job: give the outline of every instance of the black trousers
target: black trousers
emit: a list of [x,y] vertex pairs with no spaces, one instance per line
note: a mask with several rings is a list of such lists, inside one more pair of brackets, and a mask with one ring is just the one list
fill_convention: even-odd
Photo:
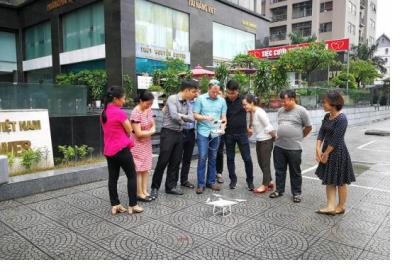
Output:
[[257,141],[256,144],[256,150],[258,162],[258,164],[261,170],[262,170],[263,178],[262,184],[267,187],[272,180],[271,169],[271,159],[273,147],[274,142],[272,138],[271,139],[263,141]]
[[249,139],[247,133],[243,133],[241,134],[225,134],[225,140],[227,159],[227,163],[229,174],[230,180],[233,184],[237,182],[237,176],[235,170],[235,149],[236,145],[238,145],[242,159],[243,159],[245,167],[246,177],[247,184],[249,185],[253,184],[253,166],[250,149]]
[[187,182],[188,180],[188,175],[189,173],[192,156],[195,145],[195,129],[184,129],[183,132],[183,148],[182,163],[180,175],[180,183],[183,184]]
[[287,167],[289,166],[290,179],[291,185],[291,191],[293,195],[300,195],[302,191],[302,177],[300,165],[301,165],[301,160],[302,150],[288,150],[275,146],[273,154],[274,158],[274,163],[276,179],[276,188],[279,193],[283,193],[285,190],[286,177]]
[[179,170],[179,166],[181,161],[183,148],[182,147],[183,136],[182,131],[180,132],[172,130],[166,128],[162,128],[160,138],[160,152],[158,160],[153,176],[151,188],[159,189],[161,185],[163,174],[167,167],[167,175],[165,185],[165,189],[168,191],[175,188],[177,185]]
[[225,135],[223,135],[220,137],[220,141],[217,153],[216,164],[216,173],[218,174],[222,174],[223,172],[223,160],[225,141]]
[[110,200],[112,206],[120,204],[119,197],[118,199],[117,185],[121,167],[123,169],[127,177],[127,185],[129,200],[129,206],[132,207],[136,205],[136,175],[134,162],[133,157],[128,147],[120,151],[115,155],[110,157],[106,156],[108,168],[109,176],[108,184]]

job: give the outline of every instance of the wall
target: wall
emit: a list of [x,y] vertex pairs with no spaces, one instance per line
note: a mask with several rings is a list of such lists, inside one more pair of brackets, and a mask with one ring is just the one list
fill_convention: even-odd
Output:
[[[355,125],[366,124],[371,122],[378,121],[390,118],[390,107],[384,106],[379,107],[366,107],[348,108],[344,108],[342,112],[347,115],[348,122],[350,126]],[[325,112],[322,110],[308,110],[311,119],[313,130],[312,128],[312,133],[315,133],[319,131]],[[268,115],[272,124],[276,127],[277,125],[277,112],[269,112]]]

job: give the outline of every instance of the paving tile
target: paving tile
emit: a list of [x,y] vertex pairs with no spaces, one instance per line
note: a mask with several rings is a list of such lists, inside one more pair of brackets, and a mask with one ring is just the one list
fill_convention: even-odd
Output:
[[388,239],[383,239],[375,237],[374,239],[373,237],[364,249],[373,253],[386,256],[389,257],[390,255],[390,240]]
[[121,232],[101,240],[99,243],[105,248],[111,251],[122,258],[128,259],[149,260],[175,259],[180,255],[173,251],[152,241],[148,239],[133,233],[129,232]]
[[76,231],[86,238],[93,241],[96,241],[120,232],[124,230],[122,228],[118,226],[105,221],[100,222],[96,223],[83,227],[79,228]]
[[310,260],[354,260],[358,259],[359,255],[361,254],[362,250],[357,248],[352,247],[338,243],[323,239],[317,242],[308,248],[305,252],[301,257],[301,259]]
[[313,244],[319,240],[319,236],[314,236],[288,229],[282,229],[270,236],[265,240],[257,246],[251,249],[246,252],[248,255],[252,255],[260,259],[276,259],[280,260],[287,259],[297,259]]
[[241,252],[222,245],[209,242],[196,247],[184,254],[188,259],[203,260],[231,260],[244,259],[244,254]]
[[359,258],[359,260],[390,260],[390,258],[389,256],[377,254],[369,251],[363,251]]
[[16,207],[21,206],[21,203],[18,202],[14,200],[7,200],[5,201],[0,201],[0,210],[3,210]]
[[184,254],[185,253],[194,247],[206,242],[207,240],[194,234],[185,231],[169,225],[159,221],[154,221],[130,229],[130,230],[139,235],[145,237],[154,242],[158,244],[168,248],[180,254]]
[[18,234],[16,233],[0,236],[0,259],[3,260],[47,260],[52,258],[32,244]]
[[41,194],[37,194],[20,198],[15,199],[15,201],[20,203],[23,204],[29,204],[45,200],[53,198],[51,196],[46,193],[39,193]]

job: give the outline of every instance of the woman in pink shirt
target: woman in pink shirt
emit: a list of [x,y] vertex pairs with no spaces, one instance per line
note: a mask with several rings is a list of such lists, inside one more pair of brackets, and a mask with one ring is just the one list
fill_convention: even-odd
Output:
[[134,145],[128,136],[132,131],[131,125],[125,112],[120,108],[125,102],[125,95],[121,87],[117,86],[112,86],[108,88],[104,109],[101,115],[100,120],[102,125],[104,136],[104,154],[107,160],[109,176],[108,184],[110,200],[112,207],[112,214],[122,213],[127,210],[121,205],[118,197],[117,186],[120,170],[122,168],[128,179],[127,185],[128,191],[129,201],[128,214],[143,212],[143,208],[137,205],[136,194],[136,182],[135,167],[132,155],[130,149]]
[[134,132],[131,136],[134,146],[131,150],[133,156],[137,174],[137,200],[148,202],[153,201],[147,190],[148,182],[148,174],[152,167],[152,146],[151,137],[156,131],[156,126],[154,116],[151,107],[153,103],[154,97],[152,93],[147,90],[139,95],[138,105],[134,109],[130,117],[132,128]]

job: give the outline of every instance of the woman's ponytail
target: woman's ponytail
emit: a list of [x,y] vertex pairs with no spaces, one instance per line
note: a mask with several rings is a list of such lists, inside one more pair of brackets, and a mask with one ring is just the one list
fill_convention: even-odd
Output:
[[106,111],[108,104],[112,102],[114,98],[122,98],[124,95],[122,88],[119,86],[112,86],[107,89],[107,93],[104,99],[104,108],[101,115],[102,122],[105,124],[107,122],[107,118]]

